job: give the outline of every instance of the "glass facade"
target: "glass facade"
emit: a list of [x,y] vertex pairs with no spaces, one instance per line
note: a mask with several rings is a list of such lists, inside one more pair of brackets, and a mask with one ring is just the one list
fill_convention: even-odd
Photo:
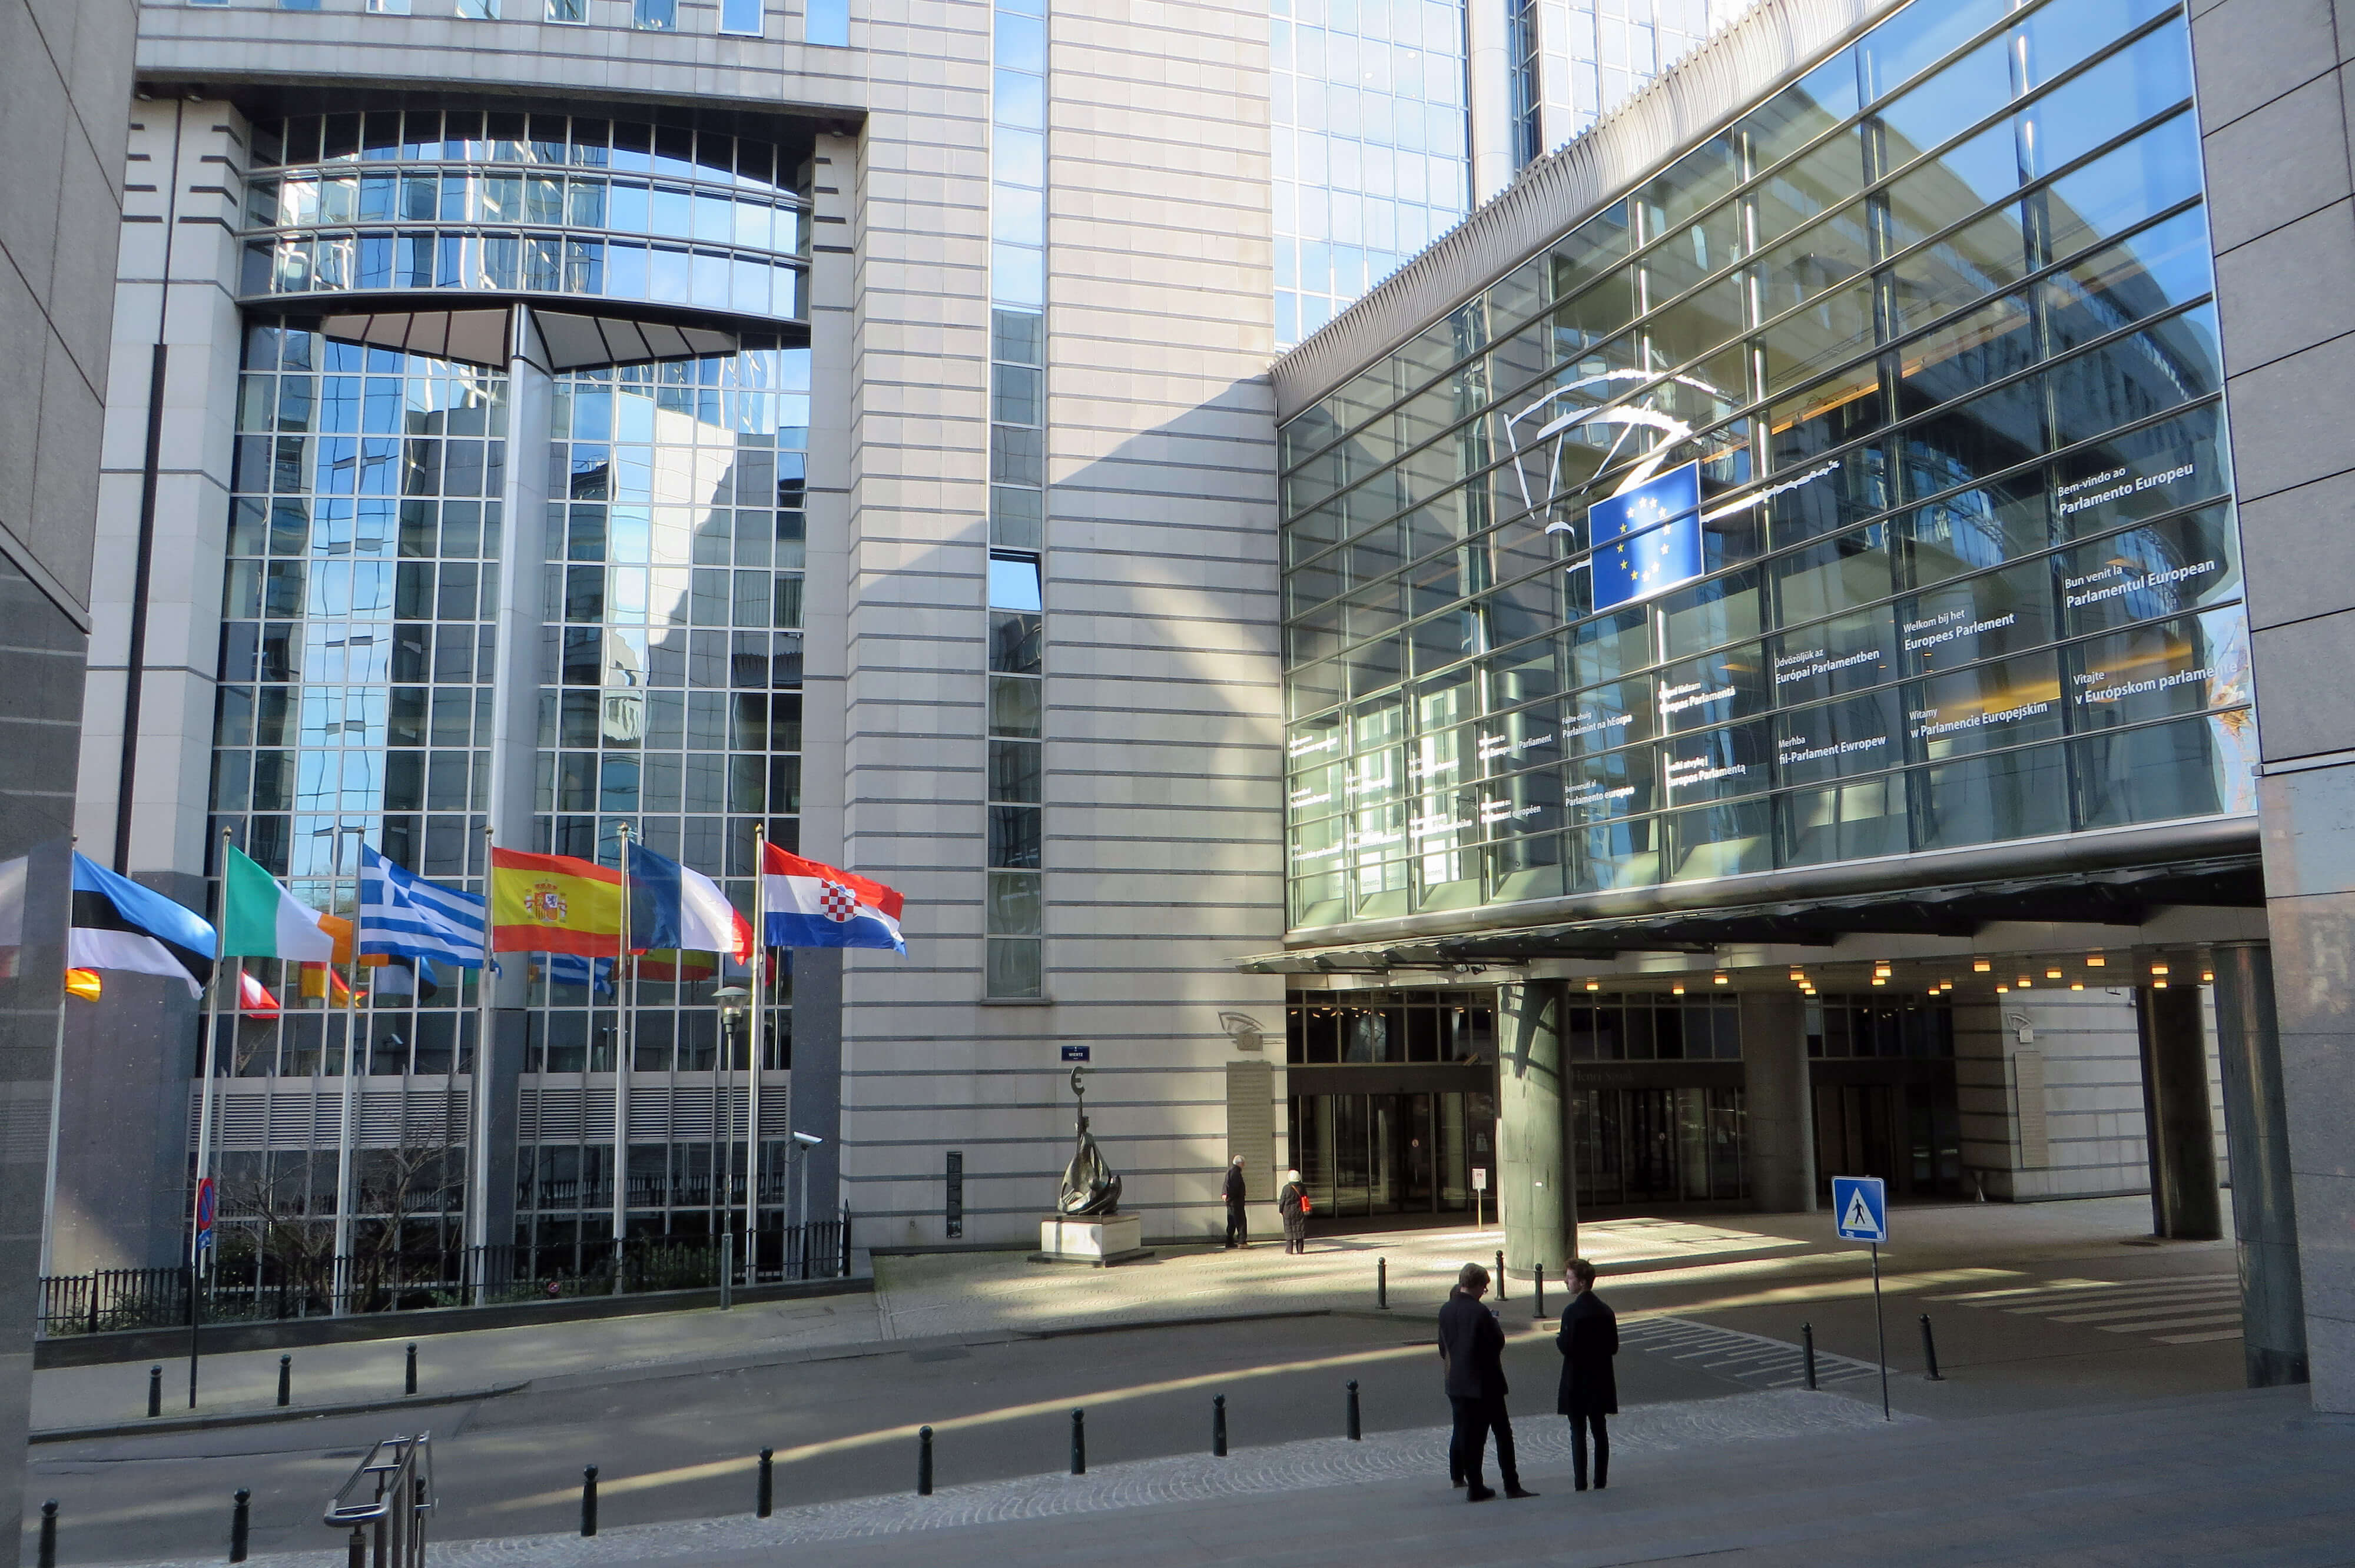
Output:
[[[268,276],[250,272],[229,526],[212,796],[216,824],[314,907],[350,913],[360,843],[424,875],[481,892],[497,695],[537,729],[530,821],[499,824],[502,844],[617,863],[621,833],[717,879],[741,909],[751,906],[753,828],[798,849],[810,352],[798,325],[805,244],[802,153],[753,138],[567,114],[377,110],[258,125],[251,215]],[[743,1198],[747,1033],[723,1043],[712,991],[727,980],[708,955],[655,953],[617,978],[603,962],[529,960],[514,1240],[542,1250],[535,1273],[596,1260],[613,1226],[617,987],[634,986],[626,1227],[631,1234],[714,1234]],[[355,1209],[400,1220],[399,1246],[446,1245],[454,1236],[466,1163],[463,1078],[473,1068],[474,977],[445,969],[425,998],[378,994],[356,1010],[284,965],[249,963],[282,1005],[237,1022],[226,1072],[314,1082],[345,1072],[346,1036],[366,1038]],[[544,292],[641,298],[691,310],[732,352],[566,370],[539,382],[547,428],[512,429],[519,370],[348,341],[341,324],[267,295],[334,287],[494,291],[500,304]],[[225,1221],[302,1229],[336,1205],[336,1129],[325,1115],[288,1133],[274,1090],[264,1150],[223,1153]],[[540,642],[506,661],[523,690],[499,694],[497,620],[513,493],[538,499],[545,478],[543,558],[524,573],[524,602],[539,604]],[[763,1227],[783,1223],[785,1096],[763,1107]],[[772,968],[765,1069],[791,1065],[791,975]],[[442,270],[386,279],[367,260],[378,243]],[[641,289],[625,250],[685,259],[677,289],[651,260]],[[410,218],[464,227],[422,233],[337,226]]]
[[986,585],[987,830],[985,993],[999,1000],[1038,999],[1045,994],[1043,907],[1044,532],[1047,402],[1046,131],[1047,47],[1045,0],[1002,0],[994,12],[991,182],[990,554]]
[[[496,588],[505,534],[501,497],[508,450],[508,378],[503,371],[327,338],[314,318],[256,312],[247,317],[224,591],[212,787],[213,824],[315,908],[351,913],[361,842],[437,879],[479,892],[490,758]],[[448,969],[430,996],[382,995],[356,1009],[327,975],[272,959],[242,961],[278,1005],[224,1013],[218,1071],[236,1077],[320,1080],[347,1072],[400,1081],[405,1092],[360,1104],[370,1144],[357,1154],[351,1201],[363,1230],[360,1250],[453,1245],[459,1224],[467,1138],[453,1076],[474,1069],[475,977]],[[267,1149],[224,1150],[218,1169],[223,1223],[281,1246],[336,1214],[338,1134],[305,1098],[272,1116]]]
[[2177,8],[2149,0],[1912,5],[1606,207],[1283,429],[1292,926],[1300,927],[2250,810],[2253,721],[2185,26]]
[[1536,123],[1517,127],[1516,168],[1568,142],[1700,44],[1713,31],[1747,8],[1753,0],[1516,0],[1533,16],[1529,91],[1516,98],[1517,116],[1524,101],[1534,108]]
[[1457,221],[1470,207],[1465,0],[1273,0],[1270,25],[1276,343],[1284,347],[1301,341]]
[[257,124],[245,208],[241,294],[249,297],[369,291],[475,291],[656,303],[761,318],[805,316],[807,174],[794,153],[767,141],[715,131],[564,114],[410,109],[301,117]]

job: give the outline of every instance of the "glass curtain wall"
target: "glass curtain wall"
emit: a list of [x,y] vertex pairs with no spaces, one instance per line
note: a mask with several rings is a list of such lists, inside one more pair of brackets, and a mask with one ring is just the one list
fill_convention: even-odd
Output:
[[[507,378],[503,371],[331,339],[314,317],[256,313],[246,323],[227,551],[208,845],[221,831],[311,906],[352,916],[361,842],[438,880],[481,891],[481,835],[488,782],[496,583],[504,535],[500,496],[507,458]],[[349,1038],[368,1040],[361,1072],[426,1087],[473,1069],[473,977],[448,969],[431,997],[381,997],[357,1012],[325,973],[267,959],[243,961],[267,994],[224,1016],[220,1072],[239,1077],[317,1079],[343,1075]],[[361,1150],[356,1199],[362,1215],[451,1233],[463,1200],[464,1126],[438,1094],[403,1094],[387,1147]],[[335,1212],[337,1151],[334,1128],[304,1117],[314,1136],[301,1149],[224,1152],[218,1170],[223,1224],[272,1234],[272,1251],[302,1250]]]
[[[568,373],[554,385],[544,602],[549,607],[538,705],[538,849],[618,864],[621,828],[645,847],[712,876],[750,917],[755,825],[788,851],[799,846],[808,349],[749,336],[736,355]],[[664,1087],[660,1119],[633,1102],[627,1226],[633,1235],[717,1234],[726,1204],[741,1204],[747,1031],[723,1029],[715,991],[747,980],[741,967],[719,973],[710,955],[652,953],[639,962],[633,1012],[633,1071]],[[563,1267],[575,1239],[601,1245],[610,1234],[613,1172],[611,1121],[575,1111],[588,1086],[568,1075],[614,1071],[626,978],[601,964],[533,967],[526,1072],[538,1075],[538,1139],[518,1159],[518,1233]],[[772,972],[764,1066],[790,1065],[790,968],[780,962]],[[784,1203],[783,1143],[764,1145],[762,1204]]]
[[1272,0],[1270,22],[1276,343],[1281,349],[1301,341],[1463,217],[1470,205],[1465,0]]
[[1529,147],[1529,159],[1564,144],[1702,43],[1713,31],[1750,7],[1754,0],[1521,0],[1532,16],[1544,62],[1530,67],[1531,77],[1543,80],[1542,102],[1534,90],[1528,100],[1537,107],[1530,124],[1518,128],[1516,149]]
[[2179,9],[2142,0],[1909,5],[1284,427],[1293,926],[1608,889],[2252,810],[2250,686],[2186,31]]
[[1047,394],[1045,364],[1047,45],[1044,0],[1001,0],[994,12],[993,58],[990,451],[991,552],[987,579],[987,884],[985,991],[991,998],[1032,999],[1045,995],[1043,923],[1044,499]]

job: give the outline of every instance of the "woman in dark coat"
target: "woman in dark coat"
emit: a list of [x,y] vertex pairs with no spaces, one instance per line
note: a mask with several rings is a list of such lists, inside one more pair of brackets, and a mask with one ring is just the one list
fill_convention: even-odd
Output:
[[1619,1347],[1614,1312],[1593,1293],[1594,1267],[1585,1259],[1572,1259],[1567,1267],[1576,1294],[1562,1314],[1557,1345],[1563,1358],[1557,1407],[1570,1420],[1575,1489],[1587,1490],[1587,1436],[1591,1429],[1594,1448],[1593,1485],[1598,1490],[1606,1487],[1609,1451],[1605,1416],[1618,1413],[1613,1360]]
[[1305,1254],[1306,1220],[1309,1204],[1299,1171],[1295,1169],[1286,1171],[1286,1181],[1278,1196],[1278,1204],[1285,1236],[1285,1249],[1288,1254]]

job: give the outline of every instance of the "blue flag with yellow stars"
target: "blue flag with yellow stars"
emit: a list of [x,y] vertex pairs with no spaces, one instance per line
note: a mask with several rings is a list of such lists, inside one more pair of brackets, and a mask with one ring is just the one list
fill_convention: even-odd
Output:
[[1699,463],[1695,461],[1657,476],[1628,491],[1592,505],[1589,515],[1594,609],[1600,610],[1646,598],[1699,576],[1704,567],[1700,530]]

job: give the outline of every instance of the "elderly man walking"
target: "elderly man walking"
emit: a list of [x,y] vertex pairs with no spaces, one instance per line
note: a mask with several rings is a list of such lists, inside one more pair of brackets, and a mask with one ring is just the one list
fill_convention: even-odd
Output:
[[1246,1201],[1245,1158],[1239,1155],[1233,1158],[1224,1179],[1222,1191],[1226,1211],[1226,1233],[1225,1246],[1230,1249],[1249,1246],[1245,1204]]
[[1508,1390],[1501,1361],[1506,1338],[1494,1312],[1480,1302],[1490,1283],[1488,1272],[1478,1264],[1465,1264],[1459,1273],[1457,1287],[1439,1312],[1438,1347],[1446,1370],[1445,1388],[1455,1414],[1450,1467],[1460,1468],[1471,1503],[1492,1499],[1496,1492],[1482,1483],[1482,1462],[1488,1432],[1496,1433],[1498,1463],[1508,1498],[1520,1499],[1538,1495],[1520,1487],[1506,1398]]

